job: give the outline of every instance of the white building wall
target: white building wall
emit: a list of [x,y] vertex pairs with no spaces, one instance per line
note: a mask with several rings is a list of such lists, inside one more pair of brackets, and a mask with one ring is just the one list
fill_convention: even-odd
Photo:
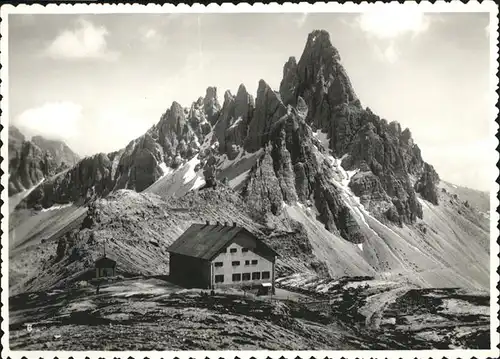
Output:
[[[250,285],[248,286],[262,283],[272,283],[274,276],[274,266],[272,258],[266,258],[254,252],[256,245],[255,239],[241,232],[227,248],[213,259],[211,263],[212,267],[212,282],[216,288],[228,285]],[[216,283],[216,276],[224,275],[224,282]],[[262,272],[269,272],[269,278],[262,279]],[[233,280],[233,274],[240,274],[240,280]],[[249,274],[250,280],[243,280],[245,274]],[[259,279],[254,279],[254,273],[259,273]],[[216,263],[222,263],[222,266],[217,266]],[[248,248],[248,251],[244,252],[243,248]],[[257,261],[257,264],[252,264],[252,261]],[[233,263],[234,262],[239,262],[239,264]]]

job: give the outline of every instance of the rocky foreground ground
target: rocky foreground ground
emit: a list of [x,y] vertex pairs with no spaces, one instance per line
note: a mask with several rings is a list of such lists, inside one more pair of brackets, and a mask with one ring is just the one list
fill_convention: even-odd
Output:
[[198,290],[188,290],[177,287],[160,278],[134,278],[114,281],[101,286],[98,295],[94,286],[84,282],[73,289],[21,294],[10,298],[10,347],[14,350],[244,350],[258,349],[279,350],[311,350],[469,348],[489,348],[489,296],[482,293],[465,293],[456,289],[422,290],[403,283],[376,280],[366,277],[336,280],[300,277],[296,275],[281,280],[275,297],[259,297],[234,291],[218,292],[213,296]]

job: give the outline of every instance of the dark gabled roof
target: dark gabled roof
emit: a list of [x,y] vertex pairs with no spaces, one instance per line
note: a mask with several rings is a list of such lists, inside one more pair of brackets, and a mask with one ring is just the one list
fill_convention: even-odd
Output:
[[98,268],[107,268],[116,266],[116,261],[108,257],[104,256],[95,261],[95,266]]
[[[193,224],[168,248],[168,252],[207,260],[211,260],[223,249],[230,243],[237,234],[243,231],[254,237],[254,235],[244,228],[236,226],[210,225],[203,224]],[[257,238],[258,248],[262,252],[266,252],[272,255],[277,255],[277,253]]]

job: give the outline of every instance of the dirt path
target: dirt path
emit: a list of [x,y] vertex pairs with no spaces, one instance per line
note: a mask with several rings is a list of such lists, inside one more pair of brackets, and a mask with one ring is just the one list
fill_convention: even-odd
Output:
[[383,315],[385,308],[400,297],[414,287],[408,286],[404,286],[402,287],[396,288],[373,296],[368,299],[365,306],[361,308],[360,313],[366,316],[365,325],[373,329],[378,329],[380,325]]

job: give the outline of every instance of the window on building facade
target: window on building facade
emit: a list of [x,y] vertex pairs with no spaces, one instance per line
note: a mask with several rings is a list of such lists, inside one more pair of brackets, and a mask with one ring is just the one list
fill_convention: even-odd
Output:
[[215,283],[223,283],[224,281],[224,275],[215,275]]
[[252,280],[259,280],[260,278],[260,272],[253,272],[252,275]]
[[240,265],[240,261],[233,261],[232,264],[232,266],[239,266]]
[[265,271],[263,272],[262,273],[262,279],[269,279],[270,277],[270,273],[269,271]]
[[242,278],[243,281],[247,281],[250,280],[250,273],[243,273]]
[[244,252],[244,253],[249,251],[249,249],[247,248],[242,248],[242,252]]
[[250,265],[250,260],[245,260],[245,265]]
[[258,260],[252,260],[252,265],[256,265],[258,262]]
[[237,282],[241,281],[241,274],[237,273],[239,274],[233,274],[232,276],[232,280],[233,282]]
[[215,262],[214,265],[216,267],[222,267],[223,266],[223,262]]
[[230,251],[230,253],[236,253],[237,251],[237,249],[235,248],[231,248]]

